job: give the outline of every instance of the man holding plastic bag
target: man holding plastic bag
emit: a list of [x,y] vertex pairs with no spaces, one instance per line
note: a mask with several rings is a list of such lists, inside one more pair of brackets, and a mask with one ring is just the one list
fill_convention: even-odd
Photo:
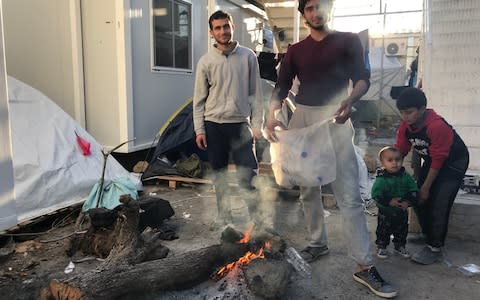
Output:
[[[270,109],[264,135],[280,153],[286,148],[293,146],[298,148],[287,162],[288,166],[282,168],[283,175],[292,178],[302,175],[302,168],[298,174],[292,174],[292,163],[300,163],[312,154],[319,156],[309,164],[311,169],[317,164],[333,165],[335,174],[332,188],[337,203],[343,214],[345,235],[349,245],[349,251],[357,264],[353,275],[354,279],[367,287],[378,296],[389,298],[397,296],[397,292],[393,287],[383,280],[373,264],[368,233],[360,194],[358,168],[353,142],[354,130],[349,118],[352,111],[352,105],[368,91],[370,72],[365,68],[363,50],[357,34],[332,31],[326,27],[333,5],[333,1],[325,0],[299,0],[298,8],[310,30],[310,35],[300,42],[290,46],[282,62],[278,79],[271,98]],[[320,185],[327,184],[326,173],[313,173],[312,177],[296,183],[301,186],[300,196],[309,226],[311,237],[310,244],[299,253],[306,261],[311,262],[328,253],[327,241]],[[276,128],[286,129],[284,125],[275,118],[275,111],[281,108],[281,101],[287,97],[293,81],[297,77],[301,85],[295,98],[297,105],[286,131],[276,131]],[[321,152],[309,153],[330,142],[336,157],[334,158]],[[291,140],[289,132],[308,137],[296,142]],[[353,84],[353,90],[348,95],[348,85],[351,80]],[[311,184],[313,179],[319,184]],[[274,152],[272,157],[279,157]]]

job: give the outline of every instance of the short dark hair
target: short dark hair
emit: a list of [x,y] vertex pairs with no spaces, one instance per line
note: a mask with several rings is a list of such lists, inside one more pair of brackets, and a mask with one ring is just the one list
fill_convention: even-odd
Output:
[[[298,11],[302,14],[304,14],[304,10],[305,6],[310,0],[298,0]],[[326,2],[327,2],[327,1],[332,3],[333,5],[334,0],[320,0]]]
[[421,90],[417,88],[409,87],[410,88],[406,88],[399,94],[397,102],[396,100],[396,105],[399,110],[404,110],[410,108],[417,108],[426,107],[427,103],[427,99],[425,95]]
[[378,158],[381,162],[382,161],[384,153],[388,151],[390,151],[401,154],[400,150],[398,148],[391,146],[386,146],[381,149],[378,154]]
[[213,20],[219,20],[226,19],[232,23],[233,23],[233,18],[231,14],[222,10],[219,10],[215,12],[209,17],[209,27],[211,31],[213,28],[212,24]]

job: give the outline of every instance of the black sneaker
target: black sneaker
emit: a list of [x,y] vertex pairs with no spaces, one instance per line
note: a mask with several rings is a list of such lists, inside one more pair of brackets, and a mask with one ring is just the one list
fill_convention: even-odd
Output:
[[398,255],[399,255],[405,258],[410,258],[411,256],[410,252],[403,246],[399,246],[401,247],[396,247],[394,248],[394,252]]
[[376,254],[378,258],[384,259],[388,258],[388,253],[386,248],[377,248],[377,252]]
[[414,254],[411,258],[411,260],[417,263],[425,265],[429,265],[437,262],[441,262],[443,257],[442,253],[440,250],[436,251],[434,251],[427,246],[425,246],[422,250]]
[[392,298],[396,296],[398,292],[397,290],[385,281],[383,279],[378,272],[374,266],[373,266],[368,269],[355,273],[353,275],[354,280],[364,285],[369,288],[372,292],[378,296],[385,298]]
[[318,259],[322,256],[326,255],[330,252],[327,246],[317,247],[307,246],[307,247],[301,250],[299,254],[305,261],[309,263],[313,262]]

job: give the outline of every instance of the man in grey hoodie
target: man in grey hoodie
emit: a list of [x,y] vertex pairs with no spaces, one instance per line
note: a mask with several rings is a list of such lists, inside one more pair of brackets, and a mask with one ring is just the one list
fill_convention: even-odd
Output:
[[215,44],[209,52],[201,57],[197,65],[193,105],[194,128],[196,135],[196,144],[200,149],[208,151],[208,159],[215,173],[214,183],[216,192],[218,213],[214,226],[218,227],[232,222],[231,208],[229,199],[225,196],[228,186],[225,174],[229,161],[230,155],[235,164],[240,187],[247,191],[242,194],[247,204],[251,218],[255,221],[260,221],[257,212],[257,206],[258,196],[252,183],[258,167],[255,152],[254,138],[262,138],[261,130],[263,114],[262,96],[259,68],[256,55],[251,49],[242,46],[232,39],[234,28],[232,17],[228,12],[218,11],[209,16],[210,35],[215,39]]

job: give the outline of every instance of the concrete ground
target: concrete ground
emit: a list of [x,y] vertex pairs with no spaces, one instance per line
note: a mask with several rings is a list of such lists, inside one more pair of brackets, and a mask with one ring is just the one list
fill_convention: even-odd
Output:
[[[382,260],[374,257],[375,264],[385,279],[400,289],[397,299],[480,299],[480,275],[468,276],[459,271],[459,266],[472,263],[480,266],[480,240],[467,240],[449,235],[445,249],[444,262],[428,266],[418,265],[405,258],[395,256],[390,248],[391,257]],[[353,280],[352,275],[354,263],[347,255],[347,243],[342,232],[342,219],[340,211],[334,208],[328,210],[327,224],[330,254],[311,264],[313,272],[312,279],[294,275],[283,299],[378,299],[371,292]],[[166,241],[165,245],[171,249],[170,255],[177,255],[181,253],[219,243],[220,231],[210,231],[209,226],[216,216],[216,205],[214,193],[211,186],[184,186],[173,191],[162,185],[146,186],[146,192],[170,201],[177,214],[170,222],[176,226],[179,239],[172,241]],[[266,219],[288,244],[299,249],[307,243],[307,232],[302,211],[298,201],[298,194],[294,191],[278,193],[278,190],[270,188],[271,183],[265,178],[262,191],[263,208],[267,213]],[[235,295],[228,293],[223,289],[216,289],[215,282],[206,282],[185,291],[162,293],[157,299],[257,299],[252,294]],[[247,227],[247,210],[239,192],[231,197],[234,204],[234,221],[237,228],[241,231]],[[366,214],[372,249],[374,248],[376,217]],[[413,253],[421,249],[422,244],[408,243],[407,248]],[[478,232],[478,227],[469,229]]]

